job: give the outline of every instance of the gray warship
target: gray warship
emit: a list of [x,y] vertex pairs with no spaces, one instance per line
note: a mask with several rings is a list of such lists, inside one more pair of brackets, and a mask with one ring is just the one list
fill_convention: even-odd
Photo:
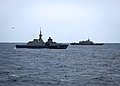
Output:
[[75,43],[74,41],[74,43],[70,43],[70,45],[104,45],[104,43],[95,43],[92,41],[90,41],[89,37],[88,40],[84,41],[79,41],[79,43]]
[[52,41],[54,40],[50,37],[49,37],[47,42],[44,42],[42,38],[41,28],[40,30],[39,39],[33,39],[33,41],[29,41],[26,45],[16,45],[16,48],[42,48],[55,49],[66,49],[67,48],[69,44],[61,43],[57,43]]

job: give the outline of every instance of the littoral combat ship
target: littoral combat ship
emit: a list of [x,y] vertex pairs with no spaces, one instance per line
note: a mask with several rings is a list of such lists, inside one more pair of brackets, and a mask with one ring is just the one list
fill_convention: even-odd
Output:
[[29,41],[26,45],[16,45],[16,48],[43,48],[56,49],[66,49],[67,48],[69,44],[66,44],[53,42],[53,38],[52,40],[51,37],[49,37],[47,42],[44,42],[42,39],[42,37],[41,28],[40,31],[39,39],[33,39],[33,41]]
[[90,41],[89,37],[88,40],[84,41],[79,41],[79,43],[70,43],[70,45],[104,45],[104,43],[95,43],[91,41]]

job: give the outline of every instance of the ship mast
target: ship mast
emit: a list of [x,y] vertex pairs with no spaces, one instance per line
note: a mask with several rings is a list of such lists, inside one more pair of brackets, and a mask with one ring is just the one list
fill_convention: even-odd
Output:
[[89,36],[88,37],[88,41],[90,41]]
[[43,39],[42,38],[41,28],[40,26],[40,30],[39,41]]
[[39,43],[44,43],[43,39],[42,41],[42,35],[41,28],[40,26],[40,30],[39,39]]

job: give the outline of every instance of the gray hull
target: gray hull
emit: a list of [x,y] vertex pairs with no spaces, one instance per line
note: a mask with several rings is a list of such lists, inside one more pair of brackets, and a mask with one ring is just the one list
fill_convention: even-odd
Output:
[[32,48],[35,49],[33,48],[38,49],[36,48],[40,49],[44,48],[53,49],[66,49],[68,47],[67,43],[66,45],[62,45],[50,46],[45,45],[47,46],[33,46],[21,45],[16,45],[16,48]]
[[78,43],[70,43],[70,45],[104,45],[104,43],[98,43],[90,44]]

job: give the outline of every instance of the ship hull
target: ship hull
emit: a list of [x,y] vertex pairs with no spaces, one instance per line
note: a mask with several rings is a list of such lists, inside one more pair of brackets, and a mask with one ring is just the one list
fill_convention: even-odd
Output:
[[88,44],[76,43],[70,43],[70,45],[104,45],[104,43],[100,43]]
[[69,46],[67,45],[62,45],[50,46],[34,46],[22,45],[16,45],[16,48],[29,48],[38,49],[36,48],[40,49],[44,48],[53,49],[65,49]]

